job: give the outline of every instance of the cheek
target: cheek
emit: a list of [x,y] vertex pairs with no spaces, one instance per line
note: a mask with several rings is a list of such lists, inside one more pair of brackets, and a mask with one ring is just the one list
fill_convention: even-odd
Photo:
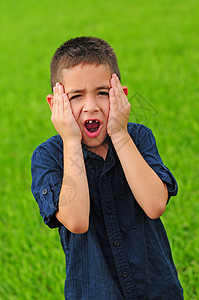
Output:
[[108,117],[110,108],[110,102],[108,98],[106,102],[104,102],[102,109],[105,116]]
[[110,106],[110,102],[108,101],[106,108],[106,112],[107,118],[109,116]]

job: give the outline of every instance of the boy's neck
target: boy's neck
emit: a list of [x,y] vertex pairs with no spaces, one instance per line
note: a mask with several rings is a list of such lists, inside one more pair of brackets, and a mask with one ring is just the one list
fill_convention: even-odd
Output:
[[100,156],[101,156],[105,161],[108,150],[108,145],[109,147],[108,143],[105,143],[97,147],[90,147],[92,148],[87,147],[88,150],[95,153],[96,154]]
[[87,149],[92,152],[100,156],[105,160],[106,158],[109,146],[110,139],[109,136],[107,136],[103,143],[100,145],[96,147],[90,147],[86,146]]

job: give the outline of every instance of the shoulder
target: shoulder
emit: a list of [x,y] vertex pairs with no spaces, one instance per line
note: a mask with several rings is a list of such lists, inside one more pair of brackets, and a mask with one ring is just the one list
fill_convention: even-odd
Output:
[[148,135],[152,135],[152,133],[151,129],[142,124],[134,123],[129,122],[127,126],[127,129],[129,134],[133,140],[136,145],[137,145],[141,144],[146,137]]
[[32,156],[32,160],[37,157],[49,156],[53,157],[52,156],[56,158],[57,157],[61,155],[62,155],[63,149],[63,143],[61,138],[60,135],[56,135],[50,138],[46,141],[39,145],[34,151]]
[[46,141],[42,143],[38,146],[37,147],[34,151],[33,154],[39,152],[50,152],[54,150],[55,149],[57,149],[62,148],[63,150],[63,143],[61,137],[58,135],[56,135],[50,138]]
[[51,183],[51,187],[62,181],[63,160],[62,141],[61,137],[57,135],[49,139],[45,142],[41,144],[35,149],[31,158],[31,163],[32,185],[32,191],[34,195],[45,185]]

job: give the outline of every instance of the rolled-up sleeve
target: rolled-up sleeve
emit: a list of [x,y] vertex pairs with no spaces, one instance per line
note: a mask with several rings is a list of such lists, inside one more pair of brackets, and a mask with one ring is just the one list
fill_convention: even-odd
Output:
[[145,160],[156,173],[159,177],[167,186],[167,187],[169,195],[168,201],[172,195],[173,196],[177,195],[178,189],[177,181],[176,180],[173,175],[168,168],[164,165],[157,148],[156,143],[155,137],[150,129],[143,126],[142,133],[141,131],[140,137],[139,146],[138,148],[140,152]]
[[45,224],[51,228],[58,227],[62,225],[57,219],[55,215],[58,210],[59,195],[60,193],[62,182],[62,170],[54,158],[49,155],[48,152],[41,148],[37,148],[34,152],[32,156],[31,162],[32,184],[31,189],[35,199],[38,202],[39,210]]

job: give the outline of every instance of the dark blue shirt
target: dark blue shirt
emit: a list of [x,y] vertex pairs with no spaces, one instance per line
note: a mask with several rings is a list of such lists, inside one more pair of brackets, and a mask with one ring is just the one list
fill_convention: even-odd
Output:
[[[160,218],[152,220],[145,213],[136,201],[126,179],[116,152],[110,138],[108,152],[105,160],[96,154],[87,150],[85,146],[82,144],[90,195],[90,220],[88,232],[81,234],[75,234],[66,229],[55,217],[58,207],[59,195],[62,183],[63,171],[63,145],[61,137],[57,135],[49,139],[35,150],[32,157],[32,192],[39,206],[40,213],[45,223],[51,228],[58,227],[62,246],[65,253],[66,263],[65,299],[100,299],[104,300],[135,299],[159,299],[172,300],[183,299],[183,293],[173,261],[169,244],[166,233]],[[163,163],[158,152],[152,131],[143,125],[132,123],[128,123],[128,131],[138,149],[146,161],[168,187],[169,197],[177,195],[177,182],[169,170]],[[76,194],[76,188],[75,179],[71,179],[67,190],[70,200]],[[81,172],[83,171],[76,160],[71,160],[71,164]],[[122,148],[123,140],[117,142]]]

